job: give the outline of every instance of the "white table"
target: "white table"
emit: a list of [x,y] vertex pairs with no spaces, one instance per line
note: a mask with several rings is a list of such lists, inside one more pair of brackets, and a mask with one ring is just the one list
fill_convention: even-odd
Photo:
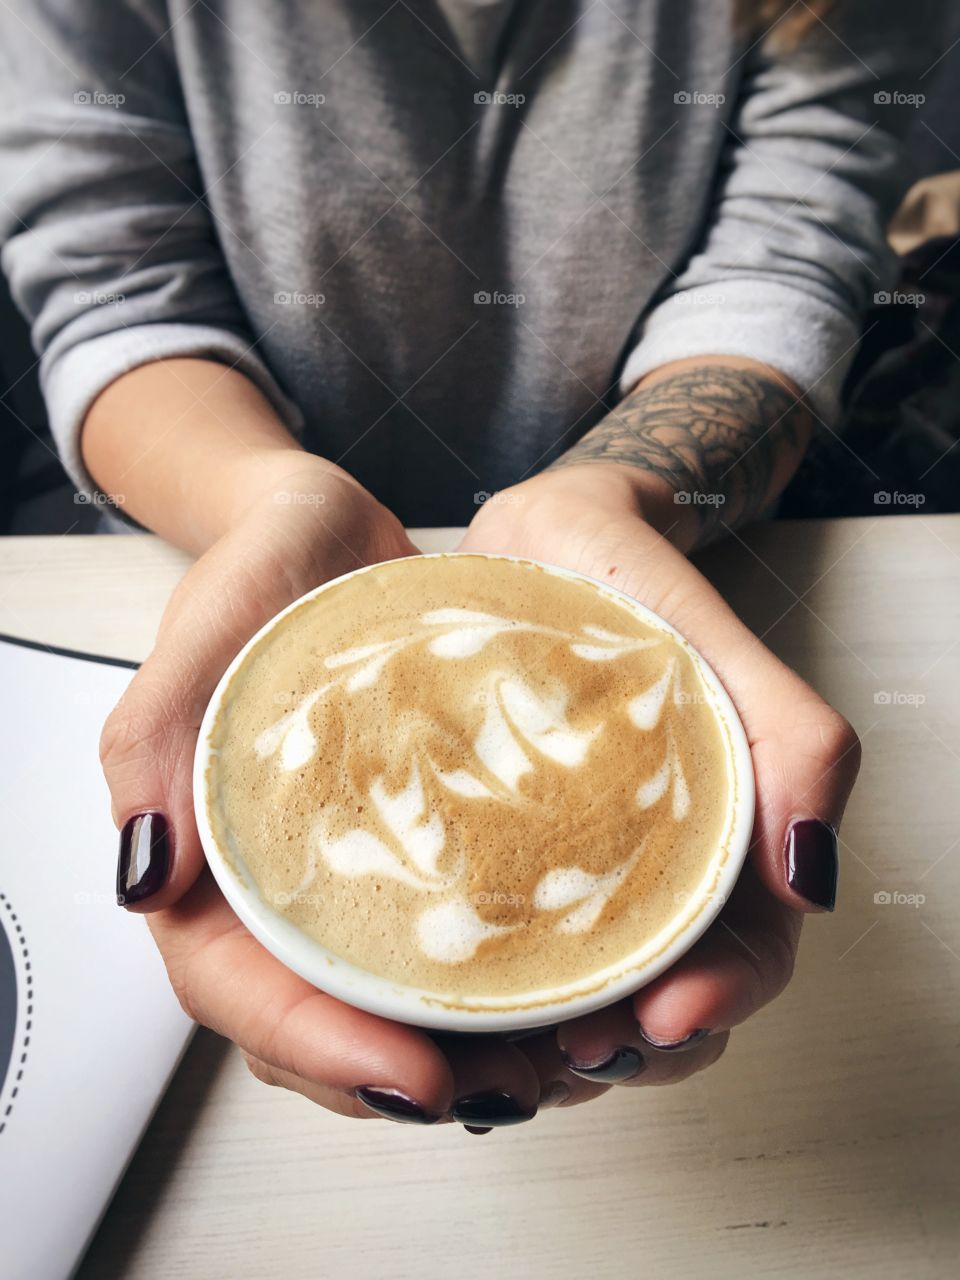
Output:
[[[251,1079],[235,1051],[208,1032],[200,1032],[160,1107],[81,1270],[81,1277],[343,1277],[352,1280],[410,1277],[731,1277],[859,1277],[922,1280],[954,1276],[960,1251],[960,1105],[956,1048],[960,1042],[960,826],[956,801],[960,744],[960,517],[913,516],[762,526],[704,558],[704,565],[751,626],[855,723],[865,742],[864,770],[842,832],[843,864],[838,911],[808,922],[796,978],[783,998],[734,1035],[726,1056],[711,1071],[672,1089],[614,1090],[590,1107],[546,1113],[530,1124],[475,1140],[454,1125],[433,1130],[344,1120]],[[0,540],[0,631],[124,657],[144,657],[165,599],[188,561],[152,537]],[[926,895],[921,907],[875,902],[883,892]],[[450,546],[452,531],[434,531],[421,545]]]

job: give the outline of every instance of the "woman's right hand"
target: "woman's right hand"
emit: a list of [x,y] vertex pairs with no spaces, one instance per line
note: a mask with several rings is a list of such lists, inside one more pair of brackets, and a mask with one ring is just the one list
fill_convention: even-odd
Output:
[[316,585],[362,565],[417,553],[398,520],[340,469],[305,455],[291,457],[291,470],[258,496],[237,524],[197,561],[174,592],[160,625],[155,647],[106,723],[101,740],[101,758],[111,793],[114,819],[122,833],[118,896],[127,910],[146,913],[178,999],[191,1017],[238,1043],[256,1077],[297,1090],[332,1110],[356,1116],[374,1113],[354,1095],[357,1088],[387,1092],[363,1095],[399,1119],[408,1108],[412,1119],[442,1116],[453,1100],[454,1078],[448,1060],[426,1033],[349,1007],[309,985],[266,951],[238,921],[206,869],[193,814],[192,765],[201,717],[221,674],[245,642],[277,612]]

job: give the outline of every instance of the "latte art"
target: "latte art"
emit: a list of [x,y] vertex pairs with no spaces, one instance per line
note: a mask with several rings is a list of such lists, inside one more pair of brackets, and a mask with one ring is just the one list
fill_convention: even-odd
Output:
[[446,995],[512,995],[574,981],[633,952],[678,914],[678,905],[693,895],[723,837],[728,778],[722,724],[704,696],[699,674],[687,651],[667,632],[654,629],[612,595],[524,562],[464,556],[394,561],[345,580],[294,609],[253,647],[233,677],[209,737],[213,752],[207,772],[208,815],[219,844],[256,883],[264,900],[327,948],[373,973]]

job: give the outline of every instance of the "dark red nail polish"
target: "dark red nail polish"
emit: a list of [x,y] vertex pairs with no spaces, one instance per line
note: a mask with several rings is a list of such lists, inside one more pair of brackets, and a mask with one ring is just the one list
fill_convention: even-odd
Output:
[[463,1125],[464,1131],[476,1136],[482,1136],[493,1131],[488,1127],[480,1127],[469,1125]]
[[704,1040],[709,1034],[709,1030],[703,1028],[695,1030],[679,1040],[672,1041],[659,1039],[644,1030],[642,1026],[638,1030],[645,1041],[657,1050],[670,1052],[691,1049]]
[[165,816],[156,810],[131,816],[121,830],[116,886],[118,905],[125,906],[137,904],[156,894],[166,881],[170,859],[169,827]]
[[354,1090],[354,1096],[366,1106],[386,1119],[400,1123],[428,1125],[439,1121],[440,1115],[428,1111],[406,1095],[395,1089],[372,1086],[362,1086]]
[[564,1051],[560,1052],[564,1062],[571,1072],[591,1082],[610,1083],[621,1083],[634,1078],[645,1068],[644,1058],[635,1049],[621,1045],[604,1058],[591,1062],[582,1062],[573,1058]]
[[452,1118],[466,1126],[483,1127],[492,1127],[512,1125],[532,1120],[537,1112],[537,1108],[525,1108],[512,1096],[500,1090],[490,1090],[466,1096],[455,1101],[450,1112]]
[[793,822],[788,828],[785,841],[784,856],[787,882],[794,891],[812,904],[831,912],[835,907],[838,873],[837,832],[829,824],[818,819],[803,819]]

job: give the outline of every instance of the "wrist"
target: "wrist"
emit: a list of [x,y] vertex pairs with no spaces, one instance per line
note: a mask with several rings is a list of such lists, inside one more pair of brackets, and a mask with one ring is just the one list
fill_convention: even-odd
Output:
[[612,516],[629,516],[640,519],[662,537],[684,552],[691,550],[696,540],[697,525],[695,513],[678,498],[677,488],[665,478],[639,465],[609,461],[569,461],[549,468],[518,488],[530,488],[535,496],[549,496],[559,503],[585,501],[601,507]]

